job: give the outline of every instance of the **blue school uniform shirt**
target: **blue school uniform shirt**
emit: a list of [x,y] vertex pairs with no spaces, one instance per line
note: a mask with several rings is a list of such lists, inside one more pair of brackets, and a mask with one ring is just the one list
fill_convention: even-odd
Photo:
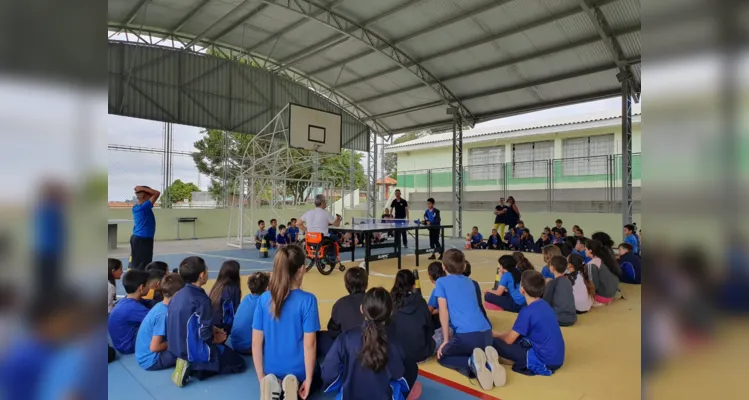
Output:
[[483,241],[483,236],[479,233],[475,234],[477,235],[472,235],[471,243],[475,244],[479,243]]
[[529,341],[537,359],[546,366],[560,367],[564,362],[565,350],[565,346],[563,337],[558,322],[557,317],[550,305],[545,301],[538,299],[524,308],[520,311],[512,329],[514,331]]
[[388,345],[388,362],[384,370],[376,372],[363,366],[358,358],[362,348],[362,327],[357,327],[341,334],[336,340],[326,356],[321,368],[321,375],[326,393],[337,393],[336,399],[359,400],[390,400],[398,397],[391,394],[391,381],[399,381],[406,385],[405,392],[411,391],[403,377],[405,373],[405,357],[402,349],[391,341]]
[[429,221],[430,225],[440,225],[441,221],[440,214],[439,210],[435,208],[432,208],[432,210],[428,209],[426,209],[424,214],[425,220]]
[[268,227],[267,233],[271,241],[275,241],[275,240],[277,236],[277,232],[276,228],[272,227],[270,227],[269,229]]
[[632,235],[627,235],[625,238],[625,242],[629,244],[633,247],[633,251],[635,254],[639,254],[639,245],[638,240],[636,236],[631,234]]
[[52,344],[32,335],[17,339],[13,346],[9,347],[0,360],[0,398],[7,399],[36,399],[39,388],[39,382],[49,361],[54,357],[56,349]]
[[283,306],[280,316],[277,320],[271,313],[271,295],[269,291],[261,295],[255,310],[252,329],[264,332],[263,360],[265,373],[280,376],[291,374],[296,376],[300,383],[306,379],[304,355],[303,337],[305,333],[314,333],[320,330],[320,326],[317,299],[313,294],[299,289],[291,290]]
[[156,364],[160,353],[151,352],[150,345],[153,336],[162,336],[166,341],[166,320],[168,307],[164,304],[160,302],[155,305],[148,313],[141,324],[137,334],[135,346],[135,353],[137,364],[145,370]]
[[489,245],[493,245],[497,246],[500,241],[499,236],[490,235],[487,239],[487,244]]
[[284,245],[289,243],[289,240],[287,235],[283,235],[279,233],[276,237],[276,243],[278,243],[280,245]]
[[543,277],[546,279],[554,279],[554,275],[550,272],[550,270],[547,265],[544,265],[541,272]]
[[454,327],[456,333],[482,332],[492,329],[489,323],[482,313],[476,296],[471,296],[470,293],[474,293],[475,289],[473,281],[468,277],[461,275],[448,275],[438,279],[434,291],[437,298],[442,298],[446,299],[448,308],[450,325]]
[[132,235],[145,238],[154,238],[156,226],[155,217],[153,211],[153,204],[149,199],[141,204],[137,204],[133,206],[132,211],[134,226]]
[[234,322],[235,315],[241,300],[241,290],[238,286],[230,285],[224,288],[222,292],[219,306],[213,309],[213,325],[219,326],[220,325],[229,333]]
[[234,319],[234,324],[231,331],[230,337],[232,348],[241,351],[247,351],[251,349],[252,345],[252,328],[255,311],[258,301],[261,295],[257,294],[248,294],[242,299]]
[[181,358],[190,362],[192,370],[218,372],[220,367],[216,345],[212,345],[213,337],[213,311],[209,297],[203,289],[189,282],[173,296],[168,305],[167,322],[167,331],[168,351],[173,358]]
[[297,237],[299,233],[299,228],[297,227],[288,227],[287,230],[287,234],[288,238],[291,243],[295,243],[297,241]]
[[129,354],[134,353],[136,337],[140,326],[145,317],[149,313],[149,309],[140,301],[129,298],[119,300],[108,317],[108,330],[114,348],[119,352],[123,354]]
[[511,273],[509,272],[504,272],[500,278],[499,285],[504,286],[507,290],[509,294],[517,305],[524,305],[526,302],[525,298],[520,291],[520,285],[516,283]]

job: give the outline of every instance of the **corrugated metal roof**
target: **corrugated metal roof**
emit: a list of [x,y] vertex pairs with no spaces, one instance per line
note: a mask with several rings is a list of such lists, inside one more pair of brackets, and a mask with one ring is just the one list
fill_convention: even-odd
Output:
[[[569,127],[573,129],[575,125],[581,125],[593,122],[606,121],[612,121],[611,126],[616,125],[621,118],[621,114],[617,114],[609,112],[602,112],[593,114],[572,116],[572,115],[547,120],[542,123],[531,123],[471,129],[462,131],[464,140],[478,137],[494,135],[501,135],[505,137],[514,137],[523,136],[528,133],[526,132],[545,128],[564,127]],[[430,134],[407,142],[391,145],[386,147],[386,151],[406,151],[397,149],[409,148],[420,145],[445,142],[445,146],[449,146],[453,136],[452,131]],[[632,117],[641,116],[641,112],[635,112]]]
[[[211,43],[252,52],[272,71],[283,65],[332,89],[371,116],[388,114],[378,120],[381,129],[393,133],[443,126],[449,118],[444,111],[448,104],[459,106],[472,124],[501,116],[616,95],[619,87],[614,60],[598,35],[596,25],[583,11],[578,0],[285,0],[108,0],[108,15],[110,30],[123,29],[155,35],[171,32],[187,42],[192,40],[201,46]],[[589,4],[599,8],[609,31],[613,32],[625,55],[638,82],[640,75],[640,0],[588,0]],[[493,94],[488,88],[501,89],[516,88]],[[366,34],[355,27],[353,23],[365,25]],[[369,41],[376,37],[388,42]]]

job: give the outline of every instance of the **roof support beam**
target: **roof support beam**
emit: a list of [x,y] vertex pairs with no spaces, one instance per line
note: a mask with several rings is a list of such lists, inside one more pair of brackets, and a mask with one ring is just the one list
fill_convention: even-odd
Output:
[[[607,71],[613,68],[609,63],[571,72],[566,74],[553,76],[546,78],[528,82],[524,82],[517,84],[489,90],[461,97],[462,100],[465,101],[506,93],[570,79],[582,77],[593,74]],[[372,116],[372,118],[384,118],[408,113],[420,110],[437,107],[441,105],[439,102],[431,102],[403,109],[387,112]],[[625,61],[631,64],[640,63],[640,58],[638,57]]]
[[250,0],[245,0],[239,4],[235,7],[229,12],[225,14],[205,29],[199,34],[192,39],[185,47],[189,48],[202,40],[212,29],[231,16],[238,12],[248,4],[250,3]]
[[[611,29],[605,17],[601,11],[598,4],[594,4],[589,0],[578,0],[579,5],[595,28],[620,73],[628,73],[634,77],[629,66],[624,63],[625,55],[616,37],[612,34]],[[640,83],[633,78],[633,85],[630,86],[632,97],[639,101]]]
[[[530,107],[526,105],[477,115],[478,121],[480,122],[538,111],[544,110],[550,108],[564,106],[605,99],[621,96],[621,88],[608,90],[565,99],[560,101],[556,100],[547,102],[539,103]],[[452,126],[453,120],[449,119],[431,123],[415,125],[397,129],[392,131],[393,134],[422,131],[428,129],[446,129]]]
[[[370,47],[373,51],[377,51],[386,56],[412,73],[427,87],[434,91],[445,105],[456,105],[472,126],[474,118],[470,111],[448,88],[441,84],[436,77],[407,55],[378,34],[362,26],[342,15],[328,8],[324,8],[316,5],[309,0],[296,0],[292,3],[279,0],[263,0],[264,2],[296,12],[360,41]],[[359,31],[356,35],[348,32],[353,30]]]
[[210,38],[210,42],[217,42],[227,34],[231,32],[239,26],[255,16],[269,6],[266,4],[260,4],[258,7],[251,10],[230,25],[214,36]]
[[204,0],[194,8],[189,11],[174,27],[170,29],[171,35],[178,31],[198,12],[208,3],[212,0]]
[[128,25],[132,23],[138,14],[141,9],[149,0],[140,0],[132,10],[127,14],[125,18],[122,22],[123,25]]
[[[327,39],[323,40],[284,59],[279,62],[284,65],[282,68],[286,68],[291,65],[320,53],[347,41],[351,38],[342,34],[337,34]],[[412,0],[408,2],[395,7],[363,22],[361,25],[367,28],[387,18],[424,0]],[[310,51],[315,49],[321,49],[321,51]],[[353,30],[349,32],[347,33],[353,33]],[[359,29],[354,27],[354,30]]]
[[[265,45],[274,42],[284,35],[298,28],[308,22],[309,18],[303,18],[295,22],[284,27],[279,31],[273,34],[267,38],[246,49],[248,53],[252,52]],[[310,16],[317,17],[325,11],[321,8],[310,13]],[[331,9],[339,5],[344,0],[336,0],[327,7]],[[287,6],[282,6],[285,7],[292,6],[288,0],[286,0]],[[304,8],[299,3],[295,1],[299,8]],[[275,2],[264,1],[268,4],[275,4]]]
[[[575,6],[557,14],[551,15],[518,27],[499,32],[466,44],[461,44],[441,51],[422,58],[418,62],[423,63],[437,59],[457,52],[466,50],[486,44],[520,33],[543,26],[574,15],[578,14],[582,11]],[[388,74],[395,72],[400,68],[394,67],[365,76],[358,79],[342,83],[335,86],[337,89],[361,83]],[[593,42],[597,42],[601,39],[597,35],[589,39]],[[600,3],[608,3],[617,0],[604,0]],[[636,30],[641,29],[638,23]],[[628,28],[626,33],[632,33]],[[590,44],[587,40],[585,44]]]
[[[598,35],[559,46],[550,48],[543,51],[503,61],[499,63],[479,67],[466,71],[442,77],[441,79],[443,83],[456,79],[506,67],[519,63],[544,57],[553,54],[571,50],[580,47],[592,44],[601,41]],[[421,87],[421,85],[413,85],[392,91],[383,93],[355,101],[359,104],[369,102],[412,91]],[[641,25],[637,25],[613,32],[616,36],[639,31]],[[337,90],[349,84],[342,84],[334,88]],[[364,81],[366,77],[357,81]],[[431,57],[426,58],[431,60]]]

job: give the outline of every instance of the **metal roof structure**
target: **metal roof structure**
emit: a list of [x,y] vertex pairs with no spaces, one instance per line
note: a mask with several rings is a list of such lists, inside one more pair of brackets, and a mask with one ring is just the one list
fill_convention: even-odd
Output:
[[141,44],[152,45],[168,40],[190,50],[212,48],[228,49],[232,58],[242,56],[251,58],[254,65],[288,76],[339,104],[343,109],[381,134],[444,129],[454,124],[452,117],[446,114],[446,108],[453,107],[459,110],[465,125],[516,114],[586,101],[621,96],[622,88],[617,76],[632,75],[632,98],[640,99],[640,0],[147,0],[108,0],[109,31],[131,33]]

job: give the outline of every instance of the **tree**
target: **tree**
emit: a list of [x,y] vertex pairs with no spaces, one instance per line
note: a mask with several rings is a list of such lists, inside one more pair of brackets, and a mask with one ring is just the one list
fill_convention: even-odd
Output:
[[198,192],[201,190],[194,183],[190,182],[183,182],[179,179],[177,179],[164,191],[167,192],[163,194],[163,199],[168,199],[168,203],[170,206],[186,199],[191,202],[191,192]]
[[[385,173],[388,176],[395,178],[397,177],[397,153],[385,153],[382,166]],[[427,133],[423,132],[411,132],[402,135],[395,139],[392,144],[398,144],[407,142],[421,137]]]

